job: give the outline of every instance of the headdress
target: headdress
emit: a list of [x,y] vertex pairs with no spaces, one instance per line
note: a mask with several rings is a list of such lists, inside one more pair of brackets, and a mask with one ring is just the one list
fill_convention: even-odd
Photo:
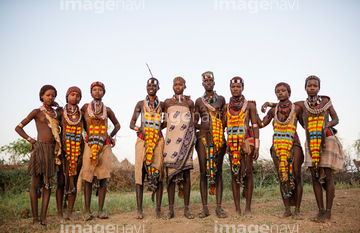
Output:
[[281,83],[276,84],[275,88],[275,92],[276,94],[276,89],[280,86],[285,86],[289,94],[290,97],[291,93],[291,90],[290,85],[284,82],[279,82]]
[[96,81],[97,82],[93,82],[91,85],[90,90],[91,92],[94,86],[98,86],[102,88],[103,90],[103,94],[104,96],[106,91],[105,90],[105,86],[102,82]]
[[157,85],[158,89],[160,89],[159,83],[160,84],[158,80],[156,78],[152,77],[148,79],[147,84],[151,84],[150,83]]
[[183,83],[185,86],[186,82],[185,79],[179,76],[177,77],[175,77],[173,81],[174,82],[179,81]]
[[54,90],[55,94],[55,98],[57,95],[57,91],[54,86],[50,85],[44,85],[41,89],[39,93],[39,97],[41,102],[43,102],[43,100],[41,96],[44,95],[45,92],[50,89],[53,90]]
[[73,92],[75,92],[79,94],[80,96],[80,101],[82,97],[82,94],[81,89],[75,86],[73,86],[71,87],[67,90],[66,97],[66,101],[68,104],[68,96]]
[[244,86],[244,82],[242,78],[238,76],[233,77],[230,81],[230,85],[233,83],[241,83],[243,88]]
[[209,71],[207,71],[203,73],[202,76],[202,80],[203,82],[206,78],[210,78],[214,79],[214,75],[213,72]]
[[319,85],[319,90],[320,88],[320,80],[317,76],[313,75],[309,76],[308,76],[305,81],[305,90],[307,85],[307,84],[309,80],[317,80]]

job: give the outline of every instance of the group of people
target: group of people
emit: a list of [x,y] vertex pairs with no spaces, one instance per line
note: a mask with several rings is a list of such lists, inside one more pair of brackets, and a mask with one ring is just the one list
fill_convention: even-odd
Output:
[[[305,89],[308,95],[306,101],[290,102],[291,88],[287,83],[281,82],[274,87],[278,103],[267,102],[261,106],[261,111],[265,113],[267,107],[271,107],[262,121],[257,113],[256,102],[246,100],[243,94],[244,88],[244,80],[237,76],[230,80],[231,98],[227,104],[225,98],[214,91],[215,81],[213,72],[207,71],[202,74],[202,83],[205,93],[194,102],[184,92],[187,83],[183,77],[173,78],[173,87],[174,95],[162,102],[156,97],[161,85],[154,76],[146,81],[147,96],[136,104],[129,127],[137,133],[137,140],[135,146],[135,177],[138,220],[144,218],[142,204],[145,179],[152,198],[157,200],[155,214],[157,218],[169,219],[174,217],[174,203],[176,186],[178,186],[178,196],[184,199],[184,217],[191,219],[196,216],[189,209],[191,185],[190,172],[193,167],[193,152],[195,147],[198,156],[200,171],[200,191],[203,208],[197,216],[203,219],[211,214],[208,208],[208,193],[216,196],[216,214],[220,219],[228,216],[221,207],[223,188],[222,169],[224,154],[228,154],[231,168],[233,196],[237,215],[241,215],[240,200],[240,188],[244,188],[242,195],[246,198],[245,216],[251,215],[251,204],[253,189],[253,161],[258,158],[260,144],[259,131],[273,120],[273,143],[270,152],[278,173],[281,194],[286,210],[280,217],[292,216],[290,206],[295,206],[294,219],[301,219],[300,210],[302,194],[301,167],[305,159],[305,166],[311,170],[313,187],[319,211],[311,220],[323,222],[330,220],[334,194],[334,184],[333,173],[343,168],[343,152],[334,127],[339,122],[338,117],[329,97],[318,95],[320,88],[320,78],[310,75],[305,81]],[[101,219],[109,217],[103,211],[106,192],[106,179],[110,177],[111,146],[115,145],[114,137],[120,129],[120,125],[113,111],[102,103],[102,99],[105,93],[105,85],[100,82],[93,82],[89,90],[94,100],[80,108],[81,90],[77,87],[70,87],[66,94],[67,105],[59,107],[55,101],[56,89],[50,85],[42,86],[39,95],[43,106],[32,111],[15,129],[19,135],[31,143],[33,150],[27,171],[33,175],[30,190],[30,197],[34,224],[39,223],[46,224],[46,213],[51,191],[52,178],[57,171],[58,181],[56,195],[59,219],[63,219],[62,209],[64,193],[68,201],[68,213],[66,218],[71,220],[75,219],[72,212],[77,191],[76,184],[80,169],[84,180],[85,218],[89,220],[96,216]],[[98,214],[94,216],[90,210],[92,183],[96,187],[99,198]],[[164,180],[166,180],[169,205],[169,211],[162,217],[161,212],[161,204]],[[36,140],[27,135],[22,128],[34,119],[38,134]],[[296,131],[298,122],[306,131],[305,157]],[[42,186],[43,194],[40,221],[37,208]],[[108,117],[114,125],[112,132],[108,134]],[[324,206],[322,187],[326,193],[326,201]],[[84,129],[86,133],[85,143],[82,134]],[[140,116],[140,125],[136,125]],[[166,130],[165,137],[161,131]]]

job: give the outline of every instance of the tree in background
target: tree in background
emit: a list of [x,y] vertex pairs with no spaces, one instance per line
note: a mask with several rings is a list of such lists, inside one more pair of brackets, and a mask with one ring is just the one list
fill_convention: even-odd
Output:
[[9,163],[12,164],[25,163],[29,161],[31,153],[31,144],[29,143],[24,139],[19,139],[16,141],[12,142],[7,145],[3,146],[0,148],[0,152],[11,156],[9,158]]

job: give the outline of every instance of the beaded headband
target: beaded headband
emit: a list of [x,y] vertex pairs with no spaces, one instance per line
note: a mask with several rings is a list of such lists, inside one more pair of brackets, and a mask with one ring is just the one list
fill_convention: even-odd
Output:
[[306,88],[308,81],[313,80],[317,80],[319,85],[319,89],[320,87],[320,80],[317,76],[313,75],[309,76],[308,76],[305,81],[305,88]]
[[101,82],[97,81],[95,82],[94,82],[91,84],[90,91],[92,91],[93,87],[98,86],[102,88],[103,89],[103,93],[104,95],[106,91],[105,90],[105,85]]
[[235,83],[241,83],[244,87],[244,82],[242,78],[237,76],[235,77],[234,77],[230,80],[230,84]]
[[175,78],[174,78],[173,82],[180,81],[182,83],[186,84],[185,78],[184,80],[183,78],[179,76]]
[[158,86],[159,89],[159,82],[156,78],[152,77],[148,79],[147,84],[154,84]]
[[213,72],[209,71],[207,71],[202,74],[202,78],[203,82],[206,78],[210,78],[214,79],[214,77]]

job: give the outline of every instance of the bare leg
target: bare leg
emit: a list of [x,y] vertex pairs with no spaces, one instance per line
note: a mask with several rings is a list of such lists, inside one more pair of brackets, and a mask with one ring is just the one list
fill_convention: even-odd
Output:
[[234,202],[236,210],[236,214],[237,212],[239,216],[241,215],[240,200],[240,183],[239,185],[236,181],[236,176],[235,176],[233,171],[232,170],[232,162],[230,157],[229,155],[230,167],[231,165],[232,182],[232,189]]
[[84,190],[85,206],[85,220],[87,221],[92,219],[93,217],[91,213],[90,207],[91,203],[92,187],[92,183],[88,182],[85,180]]
[[[51,193],[51,188],[47,189],[48,188],[43,188],[43,195],[41,211],[41,223],[46,225],[48,222],[46,218],[46,214],[48,206]],[[49,182],[51,185],[51,178],[49,178]]]
[[[143,199],[143,185],[137,184],[136,185],[136,191],[137,207],[138,211],[136,219],[143,219],[144,216],[143,213],[142,203]],[[144,167],[143,166],[142,173],[142,184],[144,183],[145,175],[146,175],[146,171]]]
[[183,175],[184,179],[183,183],[184,195],[184,216],[189,219],[193,219],[195,217],[193,213],[189,210],[190,195],[191,189],[190,171],[189,169],[184,171],[183,170]]
[[[281,218],[288,217],[292,215],[290,208],[290,202],[289,198],[287,198],[285,199],[282,194],[282,191],[281,191],[283,187],[281,183],[280,186],[280,194],[282,198],[285,208],[284,214],[283,212],[281,215],[278,216]],[[273,156],[272,157],[273,161],[276,168],[276,171],[280,170],[279,169],[279,161],[277,157]]]
[[60,222],[64,221],[62,210],[63,206],[64,187],[64,181],[65,177],[64,177],[62,165],[59,166],[59,170],[57,173],[57,182],[56,197],[57,209],[58,213],[57,217]]
[[163,192],[163,181],[159,181],[158,184],[158,186],[156,190],[156,207],[157,205],[155,213],[156,214],[156,218],[161,218],[161,204]]
[[335,190],[334,183],[333,174],[333,170],[330,168],[324,168],[325,173],[326,177],[325,176],[326,192],[326,208],[324,214],[319,217],[318,220],[320,222],[326,222],[330,220],[331,218],[331,209],[332,207]]
[[310,169],[312,177],[313,188],[316,199],[317,204],[319,209],[319,211],[316,215],[311,218],[311,220],[316,221],[324,212],[324,207],[322,189],[321,184],[316,176],[315,169],[312,167],[310,167]]
[[203,207],[203,208],[202,212],[197,215],[201,218],[202,218],[206,217],[210,215],[207,204],[207,186],[206,167],[206,151],[201,139],[198,139],[196,143],[196,148],[198,156],[199,161],[200,173],[200,191]]
[[30,189],[30,196],[31,206],[33,218],[33,223],[34,225],[39,224],[38,211],[38,207],[37,190],[39,186],[40,188],[41,182],[41,176],[37,176],[33,175],[32,178]]
[[78,218],[72,215],[74,204],[76,197],[76,192],[74,193],[73,194],[68,196],[68,210],[67,219],[69,219],[71,221],[77,220]]
[[220,152],[218,156],[218,162],[216,176],[216,201],[217,205],[216,209],[216,213],[219,218],[226,218],[227,216],[227,214],[221,208],[222,199],[223,189],[222,169],[223,162],[223,158],[226,151],[226,146],[223,146],[220,150]]
[[168,195],[169,207],[169,212],[166,214],[165,214],[163,218],[166,220],[167,220],[174,217],[174,206],[175,188],[175,183],[171,180],[168,185],[167,188]]
[[253,191],[253,163],[252,159],[254,151],[254,148],[252,147],[251,146],[252,152],[251,154],[246,156],[245,158],[247,170],[246,169],[245,184],[245,188],[246,206],[244,215],[247,216],[251,216],[251,203]]
[[98,218],[102,219],[106,219],[110,217],[109,216],[103,212],[103,207],[105,202],[106,192],[107,183],[107,179],[105,178],[100,180],[100,186],[98,190],[99,190],[98,195],[99,193],[99,201],[98,214]]
[[301,147],[297,146],[294,147],[293,166],[293,171],[295,179],[295,193],[292,195],[295,195],[295,204],[294,219],[298,220],[303,219],[300,213],[300,207],[302,198],[303,190],[302,182],[301,177],[301,166],[303,162],[304,158],[304,156]]

